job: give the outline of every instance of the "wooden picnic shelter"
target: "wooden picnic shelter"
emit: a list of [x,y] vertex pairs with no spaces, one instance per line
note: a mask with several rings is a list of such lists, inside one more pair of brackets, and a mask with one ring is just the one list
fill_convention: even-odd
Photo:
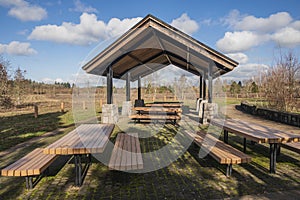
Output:
[[[148,15],[128,31],[122,35],[114,42],[88,62],[82,68],[88,73],[107,77],[107,104],[112,104],[113,100],[113,78],[126,80],[126,101],[130,101],[130,82],[138,80],[138,100],[142,99],[141,88],[141,79],[146,76],[155,72],[169,65],[173,65],[198,76],[200,80],[199,89],[199,98],[204,99],[208,98],[208,102],[212,102],[212,83],[213,79],[233,70],[239,63],[202,43],[188,35],[157,18],[151,15]],[[208,88],[205,81],[208,80]],[[205,93],[208,90],[208,95]]]

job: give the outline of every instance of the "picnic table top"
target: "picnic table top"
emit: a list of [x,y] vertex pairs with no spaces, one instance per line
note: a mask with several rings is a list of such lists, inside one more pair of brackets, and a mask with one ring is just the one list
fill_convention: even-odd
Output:
[[77,154],[81,154],[102,153],[103,152],[109,140],[109,138],[114,128],[114,124],[82,124],[72,131],[60,139],[51,144],[45,148],[44,147],[43,153],[48,154],[71,155]]
[[300,132],[299,134],[286,132],[276,129],[265,126],[251,122],[246,122],[236,119],[228,119],[224,120],[218,119],[214,119],[209,122],[213,125],[223,128],[223,129],[242,137],[258,143],[281,143],[296,142],[300,142]]
[[181,108],[165,107],[134,107],[134,110],[139,111],[157,112],[181,112],[182,110]]
[[146,103],[146,105],[144,106],[149,107],[180,107],[183,105],[180,103]]

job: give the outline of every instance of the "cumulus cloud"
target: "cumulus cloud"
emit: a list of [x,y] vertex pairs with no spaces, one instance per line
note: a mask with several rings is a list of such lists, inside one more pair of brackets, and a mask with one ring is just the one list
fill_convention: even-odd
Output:
[[279,45],[285,47],[294,47],[300,45],[300,30],[297,30],[291,27],[287,27],[280,30],[272,35],[272,39]]
[[234,28],[237,30],[252,31],[263,32],[267,32],[267,33],[275,31],[281,28],[286,26],[293,20],[289,13],[285,12],[280,12],[273,14],[266,18],[261,18],[263,17],[258,18],[254,16],[247,16],[238,21],[234,24]]
[[268,36],[266,35],[260,35],[253,32],[247,31],[244,31],[240,32],[226,32],[224,37],[222,39],[218,40],[216,44],[218,49],[226,53],[231,53],[242,52],[248,50],[253,47],[259,45],[263,42],[268,40]]
[[51,41],[59,43],[66,43],[76,45],[88,45],[96,42],[114,37],[119,35],[123,33],[139,21],[142,19],[138,18],[125,19],[121,20],[116,18],[112,18],[108,23],[97,19],[97,16],[94,14],[83,13],[80,17],[80,23],[76,24],[69,22],[63,22],[60,26],[56,25],[44,25],[35,27],[29,36],[28,39],[40,40]]
[[82,12],[92,13],[96,13],[98,12],[97,9],[90,6],[87,6],[84,4],[79,0],[75,0],[74,3],[75,7],[68,10],[71,10],[69,11]]
[[0,44],[0,53],[6,53],[12,55],[23,56],[27,56],[37,54],[37,51],[30,47],[30,43],[24,43],[16,41],[13,41],[8,44]]
[[172,20],[171,25],[180,30],[190,35],[196,32],[199,28],[199,27],[198,23],[194,20],[193,20],[185,13],[183,13],[179,18]]
[[238,61],[240,65],[241,64],[244,64],[248,62],[248,56],[246,54],[242,53],[229,53],[231,54],[226,54],[226,55],[234,60]]
[[35,5],[32,5],[26,1],[22,0],[0,0],[0,5],[2,6],[9,7],[10,9],[8,13],[9,15],[18,19],[22,21],[39,21],[47,17],[47,11],[43,8],[39,6]]
[[240,65],[231,72],[228,73],[222,76],[222,78],[229,80],[246,80],[253,79],[258,76],[259,76],[267,71],[270,67],[267,65],[263,64],[249,63],[250,64],[246,64]]
[[238,10],[234,10],[229,13],[229,15],[222,19],[223,24],[228,26],[233,31],[226,32],[223,38],[219,39],[216,44],[217,48],[222,51],[226,53],[231,53],[244,52],[252,48],[263,44],[268,41],[274,42],[282,47],[295,47],[300,45],[300,21],[294,21],[290,14],[286,12],[280,12],[272,14],[269,16],[264,18],[262,17],[257,17],[250,15],[241,15]]

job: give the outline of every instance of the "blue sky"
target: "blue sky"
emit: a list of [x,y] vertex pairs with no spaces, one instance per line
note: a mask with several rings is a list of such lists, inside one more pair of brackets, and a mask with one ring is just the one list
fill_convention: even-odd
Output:
[[82,62],[91,51],[100,44],[127,30],[147,14],[151,14],[191,35],[196,39],[240,62],[240,66],[233,72],[227,75],[227,79],[240,79],[251,78],[272,65],[278,52],[293,49],[298,57],[300,53],[300,1],[296,0],[228,0],[224,1],[216,0],[205,1],[197,0],[184,0],[144,1],[138,0],[134,1],[100,0],[96,1],[88,0],[61,0],[57,1],[19,0],[0,0],[0,22],[1,26],[0,47],[0,53],[5,59],[9,60],[13,69],[19,67],[27,71],[26,77],[38,81],[50,82],[59,81],[74,81]]

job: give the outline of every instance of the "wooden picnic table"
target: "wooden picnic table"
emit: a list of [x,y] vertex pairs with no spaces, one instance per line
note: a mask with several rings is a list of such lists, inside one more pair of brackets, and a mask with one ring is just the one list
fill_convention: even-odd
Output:
[[[60,139],[46,147],[43,151],[44,154],[69,155],[73,155],[75,163],[75,172],[76,176],[75,183],[77,186],[81,186],[84,177],[91,162],[91,155],[89,154],[96,153],[102,153],[104,150],[109,140],[109,138],[114,128],[114,124],[82,124]],[[88,160],[83,168],[82,166],[82,155],[86,155]]]
[[158,107],[173,108],[171,107],[175,108],[179,108],[183,105],[180,103],[148,103],[144,106],[147,107]]
[[228,131],[236,135],[244,138],[244,153],[246,150],[246,141],[248,140],[253,141],[259,143],[270,143],[270,173],[276,173],[276,158],[279,146],[277,145],[283,143],[296,142],[300,142],[300,134],[295,134],[286,132],[258,124],[250,122],[245,122],[240,120],[230,119],[223,120],[217,119],[213,119],[210,123],[219,127],[224,130],[224,142],[228,144]]
[[182,111],[182,109],[181,108],[165,107],[134,107],[133,109],[136,111],[152,112],[157,112],[172,113],[181,113]]

